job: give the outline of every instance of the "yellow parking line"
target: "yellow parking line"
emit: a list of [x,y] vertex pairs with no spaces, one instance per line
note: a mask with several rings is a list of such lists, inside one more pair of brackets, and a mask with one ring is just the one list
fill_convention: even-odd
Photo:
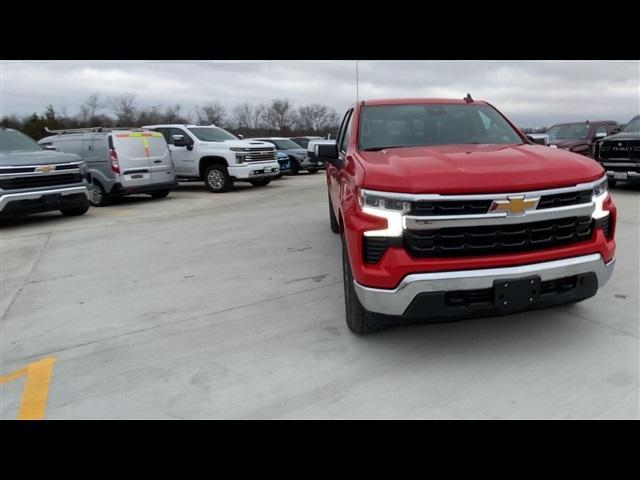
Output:
[[25,367],[0,377],[0,385],[16,379],[26,374],[26,379],[21,400],[17,419],[22,420],[36,420],[44,418],[46,407],[50,379],[53,365],[56,360],[52,357],[47,357],[38,361],[31,363]]

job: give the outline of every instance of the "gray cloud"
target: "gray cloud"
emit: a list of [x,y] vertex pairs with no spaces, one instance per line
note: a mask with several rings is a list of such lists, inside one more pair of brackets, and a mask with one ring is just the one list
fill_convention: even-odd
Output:
[[[288,98],[296,105],[319,102],[328,104],[341,113],[356,99],[356,69],[354,61],[201,61],[88,61],[2,61],[0,65],[0,115],[39,113],[50,103],[72,115],[88,95],[95,92],[106,95],[135,92],[140,105],[161,104],[165,106],[180,103],[187,109],[216,99],[228,107],[241,102],[260,103],[275,98]],[[521,126],[540,126],[562,121],[594,119],[611,119],[624,122],[640,112],[640,61],[360,61],[359,66],[359,98],[404,97],[463,97],[468,91],[476,98],[491,102]]]

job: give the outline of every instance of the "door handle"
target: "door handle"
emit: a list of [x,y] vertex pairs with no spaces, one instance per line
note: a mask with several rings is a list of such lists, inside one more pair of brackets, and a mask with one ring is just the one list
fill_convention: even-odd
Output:
[[162,163],[162,160],[154,160],[153,163]]

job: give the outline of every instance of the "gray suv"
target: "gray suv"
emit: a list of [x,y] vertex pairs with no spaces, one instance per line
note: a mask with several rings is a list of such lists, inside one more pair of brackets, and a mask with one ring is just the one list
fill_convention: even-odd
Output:
[[16,130],[0,127],[0,215],[35,213],[59,210],[66,216],[82,215],[88,211],[90,204],[88,186],[91,179],[86,165],[77,155],[59,152],[41,147],[31,138]]

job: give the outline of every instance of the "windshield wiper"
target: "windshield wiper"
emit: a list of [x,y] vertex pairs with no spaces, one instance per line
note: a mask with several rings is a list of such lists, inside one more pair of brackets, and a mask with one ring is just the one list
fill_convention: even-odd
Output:
[[371,147],[363,149],[363,151],[378,151],[386,149],[397,148],[403,148],[407,146],[399,145],[397,146],[389,146],[375,147]]

